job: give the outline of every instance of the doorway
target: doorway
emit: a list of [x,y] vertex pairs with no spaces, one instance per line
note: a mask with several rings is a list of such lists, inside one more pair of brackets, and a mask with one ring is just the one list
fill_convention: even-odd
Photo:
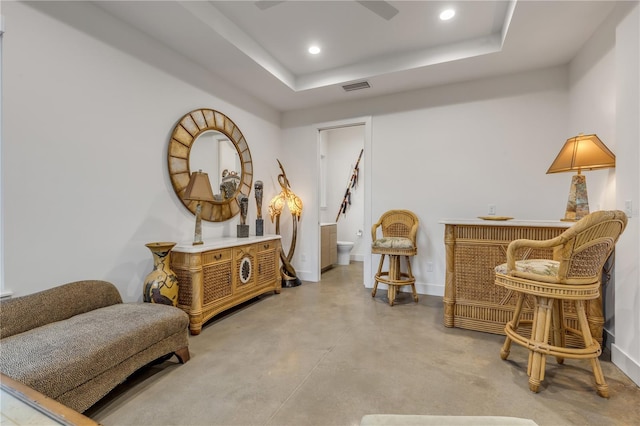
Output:
[[[371,228],[371,204],[370,171],[368,154],[371,144],[371,117],[318,124],[318,160],[320,175],[318,186],[319,195],[318,234],[320,243],[320,224],[338,223],[337,241],[349,241],[354,243],[350,255],[351,261],[363,261],[363,284],[367,287],[367,273],[371,268],[370,243],[370,232],[365,231]],[[321,278],[321,269],[317,274]]]

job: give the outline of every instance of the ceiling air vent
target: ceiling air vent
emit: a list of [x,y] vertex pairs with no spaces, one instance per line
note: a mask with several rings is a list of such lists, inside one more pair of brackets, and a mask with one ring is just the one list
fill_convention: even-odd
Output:
[[342,86],[343,88],[346,92],[364,89],[371,88],[370,84],[366,81],[363,81],[359,82],[348,84]]

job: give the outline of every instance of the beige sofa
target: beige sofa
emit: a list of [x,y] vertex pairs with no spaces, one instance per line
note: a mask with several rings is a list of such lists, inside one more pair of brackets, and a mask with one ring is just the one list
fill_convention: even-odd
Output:
[[123,303],[120,294],[113,284],[103,281],[90,280],[71,283],[30,295],[0,301],[0,372],[80,412],[87,409],[139,368],[166,355],[176,354],[181,363],[188,361],[188,314],[173,306],[145,303]]

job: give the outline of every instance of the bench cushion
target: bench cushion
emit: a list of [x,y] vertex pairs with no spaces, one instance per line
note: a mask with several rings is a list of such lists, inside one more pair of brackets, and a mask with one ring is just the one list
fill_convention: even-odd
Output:
[[66,284],[24,296],[0,300],[0,337],[3,339],[12,335],[20,333],[57,321],[61,321],[76,315],[107,306],[123,302],[117,289],[112,283],[98,280],[84,280]]

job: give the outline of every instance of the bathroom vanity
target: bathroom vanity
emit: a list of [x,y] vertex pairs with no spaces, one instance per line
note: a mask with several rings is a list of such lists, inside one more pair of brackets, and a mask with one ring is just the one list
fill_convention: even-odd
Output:
[[323,223],[321,226],[321,270],[323,271],[333,266],[337,261],[337,223]]

